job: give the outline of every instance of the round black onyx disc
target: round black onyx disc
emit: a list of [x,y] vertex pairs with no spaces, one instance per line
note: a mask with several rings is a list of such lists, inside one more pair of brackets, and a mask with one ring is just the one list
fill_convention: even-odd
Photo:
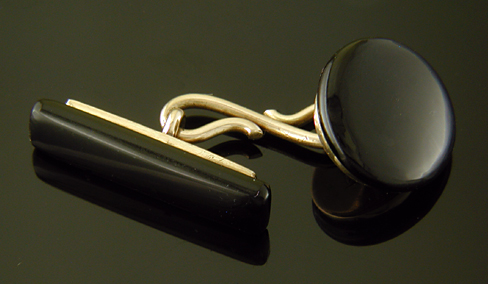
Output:
[[324,68],[320,82],[317,98],[318,122],[323,134],[322,141],[326,149],[338,166],[355,179],[370,186],[385,187],[395,190],[411,190],[426,184],[438,174],[449,159],[453,147],[455,132],[454,114],[448,94],[438,76],[425,60],[408,48],[394,41],[386,39],[362,39],[347,45],[337,53]]

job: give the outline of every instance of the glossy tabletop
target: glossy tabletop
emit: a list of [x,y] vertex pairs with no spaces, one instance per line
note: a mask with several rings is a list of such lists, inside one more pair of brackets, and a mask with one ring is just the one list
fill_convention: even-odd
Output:
[[[448,1],[432,3],[425,1],[225,1],[144,1],[46,2],[25,0],[0,2],[0,92],[3,102],[0,106],[1,125],[0,260],[0,283],[486,283],[488,279],[488,191],[484,188],[488,174],[487,125],[488,58],[486,44],[488,6],[482,1]],[[456,138],[451,159],[425,190],[409,192],[387,192],[355,183],[341,172],[323,151],[300,147],[267,135],[261,140],[251,142],[240,135],[223,135],[197,145],[254,170],[259,179],[270,185],[272,196],[269,224],[264,232],[257,234],[239,232],[131,190],[122,185],[70,166],[34,149],[29,139],[29,119],[32,107],[40,98],[63,102],[69,99],[81,101],[155,129],[160,129],[159,114],[165,103],[176,96],[188,93],[213,94],[259,112],[272,108],[286,114],[294,113],[314,103],[322,69],[339,49],[358,39],[373,37],[394,39],[420,54],[437,73],[449,95],[455,114]],[[187,127],[198,125],[221,116],[203,111],[187,110]],[[400,133],[400,143],[421,143],[407,133]],[[397,158],[418,162],[419,152]],[[397,118],[384,123],[402,123],[401,118]],[[349,106],[363,112],[362,105]],[[419,99],[408,98],[413,105]]]

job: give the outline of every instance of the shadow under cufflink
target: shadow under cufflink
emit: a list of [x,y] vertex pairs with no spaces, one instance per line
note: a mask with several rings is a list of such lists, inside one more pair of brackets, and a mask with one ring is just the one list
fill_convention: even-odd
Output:
[[420,221],[433,207],[442,193],[447,183],[450,174],[452,157],[446,167],[430,184],[411,192],[386,191],[370,187],[357,183],[349,178],[337,168],[316,168],[314,175],[312,194],[313,200],[313,211],[316,221],[321,229],[332,238],[342,243],[357,246],[364,246],[382,243],[401,235]]
[[249,159],[253,159],[261,157],[262,155],[261,151],[253,144],[246,140],[231,140],[215,145],[207,150],[218,155],[226,158],[230,156],[236,155],[243,156]]
[[36,149],[32,156],[35,173],[43,181],[61,190],[153,228],[243,262],[254,265],[265,265],[270,252],[270,243],[267,229],[259,234],[247,234],[210,221],[197,215],[164,203],[155,199],[139,193],[135,190],[112,182],[81,169],[55,159],[50,155]]

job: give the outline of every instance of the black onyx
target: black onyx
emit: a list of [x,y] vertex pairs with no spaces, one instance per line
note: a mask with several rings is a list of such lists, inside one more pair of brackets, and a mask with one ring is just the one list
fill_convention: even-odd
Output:
[[131,189],[135,192],[215,222],[249,233],[260,233],[266,230],[270,214],[271,190],[264,182],[223,167],[151,138],[61,103],[49,100],[41,100],[33,106],[30,121],[30,137],[33,145],[39,150],[61,161],[94,175]]
[[411,190],[429,183],[442,170],[449,159],[454,144],[455,126],[453,109],[447,92],[438,76],[425,60],[408,48],[394,41],[386,39],[362,39],[347,45],[337,53],[324,68],[320,82],[317,98],[319,117],[318,121],[323,133],[322,142],[330,147],[329,155],[335,156],[334,160],[338,166],[355,179],[371,186],[400,190]]

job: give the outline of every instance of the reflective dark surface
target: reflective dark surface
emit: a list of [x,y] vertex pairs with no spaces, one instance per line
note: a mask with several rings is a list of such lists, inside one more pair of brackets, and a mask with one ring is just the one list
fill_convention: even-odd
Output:
[[450,162],[431,183],[415,191],[409,192],[387,191],[383,188],[381,189],[369,187],[355,182],[349,178],[337,168],[317,168],[314,173],[312,193],[314,215],[317,222],[324,232],[336,240],[346,244],[359,246],[374,245],[387,241],[404,233],[420,221],[433,207],[441,195],[446,185],[450,175]]
[[[99,177],[88,171],[67,164],[53,158],[53,156],[39,151],[33,151],[33,166],[38,177],[47,183],[64,191],[117,213],[167,233],[246,263],[254,265],[265,265],[269,252],[269,237],[267,231],[256,234],[244,234],[209,221],[196,215],[169,205],[149,196],[139,193],[135,190]],[[183,191],[187,189],[182,187],[177,189]]]
[[138,192],[225,225],[251,233],[260,233],[265,230],[268,224],[271,202],[271,193],[268,186],[262,182],[184,152],[180,150],[99,118],[51,100],[41,100],[35,104],[32,110],[30,124],[31,141],[36,148],[56,157],[71,165],[79,167],[116,183],[133,188]]
[[[296,1],[58,1],[0,0],[0,119],[0,229],[0,283],[291,283],[486,283],[488,279],[488,225],[487,187],[488,95],[486,36],[488,7],[484,1],[384,1],[380,0]],[[260,243],[250,255],[226,243],[226,233],[213,236],[212,230],[190,220],[180,224],[186,229],[177,230],[178,220],[164,214],[177,214],[152,205],[155,215],[119,210],[127,198],[116,199],[117,191],[105,199],[95,194],[98,187],[58,187],[39,179],[32,162],[34,148],[29,140],[29,117],[33,104],[43,97],[62,102],[72,98],[114,113],[154,129],[159,129],[159,113],[165,103],[176,96],[190,92],[211,93],[259,112],[272,108],[291,114],[313,103],[321,71],[335,52],[352,41],[368,37],[390,38],[403,43],[423,56],[438,73],[450,95],[456,116],[456,136],[450,176],[442,193],[428,213],[402,233],[388,236],[374,245],[356,246],[343,243],[339,237],[349,230],[354,238],[366,235],[368,227],[336,226],[336,237],[326,234],[316,220],[311,198],[316,166],[335,168],[324,153],[317,159],[306,151],[282,143],[256,144],[263,156],[253,159],[233,154],[229,158],[255,171],[258,177],[272,187],[273,195],[269,225],[269,252],[264,265]],[[225,135],[197,145],[207,149],[235,139]],[[235,236],[232,243],[245,249],[249,243]],[[81,196],[84,188],[93,194],[91,199]],[[377,226],[384,232],[394,225]],[[204,238],[197,237],[202,230],[209,232]],[[143,207],[147,200],[134,199]],[[296,155],[290,157],[274,149]],[[257,152],[244,150],[251,157]]]
[[324,69],[320,83],[318,95],[318,102],[321,126],[328,144],[342,165],[358,180],[372,186],[382,186],[404,190],[415,189],[424,185],[436,177],[443,168],[450,156],[454,143],[455,130],[454,115],[448,94],[434,70],[418,55],[403,45],[391,40],[383,39],[365,39],[351,43],[338,52]]

